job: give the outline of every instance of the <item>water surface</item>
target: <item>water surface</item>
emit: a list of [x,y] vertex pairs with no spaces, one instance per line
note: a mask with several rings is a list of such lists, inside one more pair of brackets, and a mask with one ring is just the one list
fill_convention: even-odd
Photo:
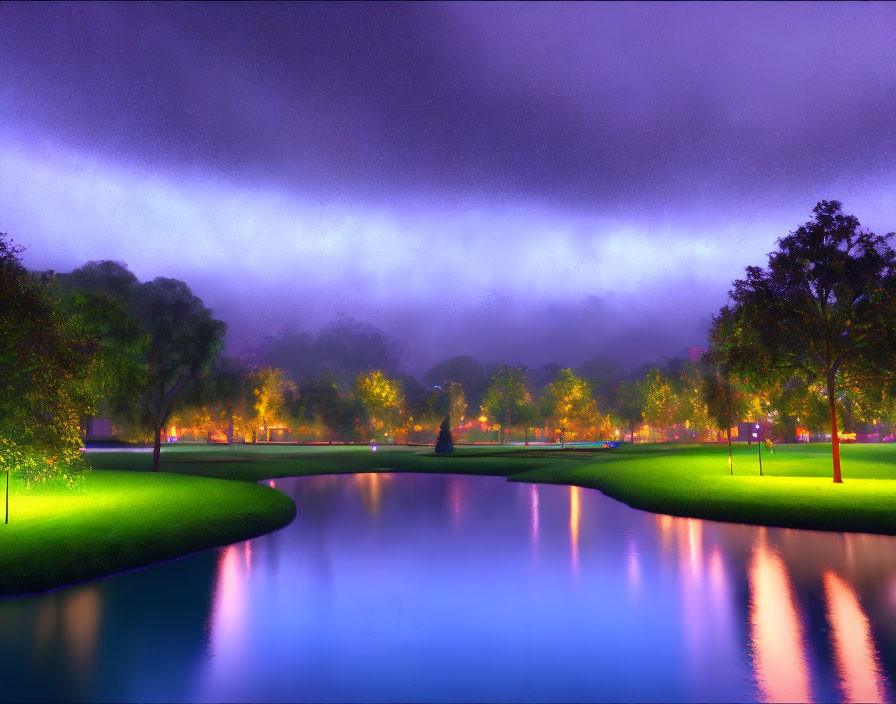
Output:
[[276,480],[297,503],[297,520],[277,533],[151,568],[47,594],[0,601],[0,700],[190,701],[890,701],[896,660],[896,538],[761,528],[668,517],[636,511],[592,491],[571,487],[516,484],[489,477],[364,474]]

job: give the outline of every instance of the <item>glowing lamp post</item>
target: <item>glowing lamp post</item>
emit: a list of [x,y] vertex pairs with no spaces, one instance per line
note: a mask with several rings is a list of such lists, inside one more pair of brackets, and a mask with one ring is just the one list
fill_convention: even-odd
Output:
[[758,451],[759,471],[759,475],[763,476],[761,456],[761,433],[760,424],[756,422],[755,427],[755,432],[753,432],[753,436],[757,441]]

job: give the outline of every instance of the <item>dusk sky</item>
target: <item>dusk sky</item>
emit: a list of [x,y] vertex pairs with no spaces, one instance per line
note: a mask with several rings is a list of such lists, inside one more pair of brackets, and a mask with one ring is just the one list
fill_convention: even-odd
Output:
[[879,234],[896,229],[896,11],[894,3],[578,4],[125,4],[3,3],[0,10],[0,230],[27,248],[23,260],[29,268],[68,271],[92,259],[120,259],[141,278],[180,277],[229,325],[228,348],[237,353],[288,325],[314,332],[339,314],[369,322],[404,343],[406,365],[416,371],[452,354],[469,353],[488,361],[577,364],[594,355],[609,355],[630,366],[704,343],[707,325],[746,265],[762,264],[777,239],[807,220],[818,199],[836,199]]

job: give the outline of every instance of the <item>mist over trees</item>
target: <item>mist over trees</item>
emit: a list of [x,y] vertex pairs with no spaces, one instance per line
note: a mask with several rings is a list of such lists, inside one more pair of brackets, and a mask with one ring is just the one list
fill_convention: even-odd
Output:
[[400,351],[394,341],[387,339],[383,332],[370,325],[351,318],[344,317],[336,320],[316,334],[286,329],[277,335],[266,336],[253,352],[251,356],[256,363],[270,365],[282,369],[296,380],[313,380],[328,376],[338,379],[341,383],[348,384],[359,373],[377,369],[390,373],[398,372]]
[[[94,261],[65,274],[27,272],[18,260],[18,249],[1,238],[4,289],[2,366],[5,415],[3,462],[22,464],[26,445],[34,462],[22,477],[76,476],[85,417],[108,417],[115,438],[153,443],[156,469],[163,439],[215,442],[275,442],[280,441],[433,443],[446,416],[457,442],[534,442],[613,440],[636,442],[719,442],[739,440],[739,423],[761,424],[763,438],[791,441],[832,438],[835,481],[839,476],[837,444],[842,432],[882,439],[896,430],[896,256],[886,237],[867,232],[834,201],[821,201],[813,212],[815,218],[780,240],[767,268],[748,267],[746,278],[734,282],[730,302],[712,322],[710,351],[700,360],[671,357],[627,372],[614,359],[595,355],[576,367],[553,361],[536,367],[451,354],[417,377],[401,368],[403,345],[368,323],[342,316],[315,333],[288,329],[261,339],[250,356],[239,358],[222,354],[224,326],[183,281],[161,277],[142,283],[120,262]],[[26,417],[50,419],[45,428],[16,431]]]

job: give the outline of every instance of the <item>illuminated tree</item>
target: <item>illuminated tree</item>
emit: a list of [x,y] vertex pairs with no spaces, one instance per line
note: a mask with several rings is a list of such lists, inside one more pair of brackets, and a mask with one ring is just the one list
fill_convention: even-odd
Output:
[[268,366],[254,372],[249,377],[249,384],[252,389],[254,402],[253,407],[257,427],[261,429],[264,436],[265,441],[270,441],[270,430],[271,426],[285,425],[286,414],[287,395],[294,395],[297,391],[296,385],[288,379],[282,370]]
[[669,378],[656,368],[651,368],[642,382],[642,387],[644,395],[644,406],[643,415],[644,421],[650,425],[662,427],[674,426],[678,422],[680,414],[679,400]]
[[405,399],[403,389],[400,381],[385,376],[382,371],[378,370],[358,375],[355,381],[355,392],[365,411],[371,427],[374,432],[381,432],[385,435],[394,437],[396,433],[405,423]]
[[569,368],[559,370],[554,379],[547,387],[542,401],[546,416],[552,419],[554,423],[570,431],[572,437],[589,433],[595,435],[604,430],[609,423],[608,419],[600,414],[593,399],[590,384],[578,376]]
[[813,210],[814,218],[778,241],[778,249],[769,255],[768,268],[748,267],[745,279],[736,280],[730,293],[732,305],[723,307],[713,324],[710,337],[720,360],[739,373],[764,377],[802,377],[807,384],[819,384],[824,388],[828,403],[832,443],[833,482],[842,483],[840,460],[836,400],[844,366],[858,362],[880,345],[881,319],[886,319],[880,294],[896,266],[896,255],[888,242],[892,235],[878,236],[861,228],[857,218],[844,214],[838,201],[820,201]]
[[[80,451],[79,420],[92,406],[89,381],[94,341],[80,334],[79,326],[61,313],[58,299],[52,297],[45,282],[38,281],[25,270],[17,256],[21,252],[0,232],[0,470],[7,473],[7,498],[9,474],[14,473],[28,483],[60,479],[72,484],[85,468]],[[6,522],[9,512],[4,509]]]
[[504,364],[499,364],[482,398],[482,410],[494,419],[498,420],[503,424],[499,442],[504,445],[505,430],[509,429],[515,422],[522,420],[531,412],[531,396],[526,386],[526,368],[522,366],[512,366]]

